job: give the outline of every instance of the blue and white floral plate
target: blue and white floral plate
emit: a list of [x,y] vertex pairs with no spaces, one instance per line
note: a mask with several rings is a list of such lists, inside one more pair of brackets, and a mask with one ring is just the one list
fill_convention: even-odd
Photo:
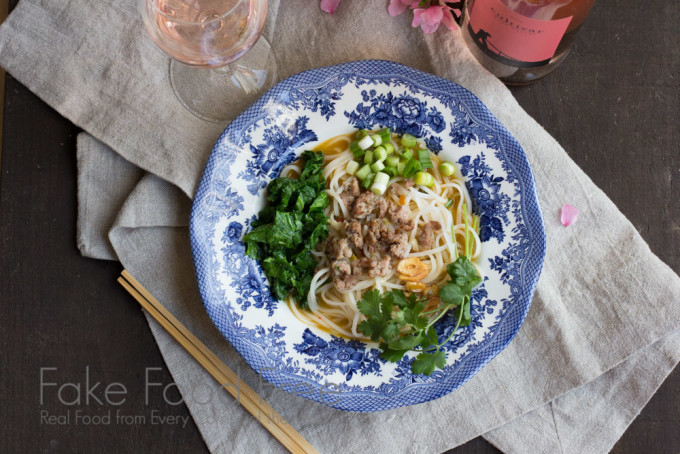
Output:
[[[341,410],[370,412],[426,402],[442,396],[461,386],[509,343],[525,319],[545,256],[545,234],[532,174],[521,146],[475,96],[452,82],[393,62],[366,60],[306,71],[279,83],[233,121],[222,134],[211,153],[194,200],[190,229],[192,246],[199,287],[206,309],[218,329],[255,371],[271,383],[298,395]],[[447,349],[447,366],[428,377],[411,373],[410,364],[415,355],[409,354],[397,364],[382,361],[376,345],[339,338],[306,326],[295,318],[285,303],[272,298],[264,272],[256,262],[245,256],[241,239],[264,204],[265,185],[300,154],[329,138],[360,128],[373,129],[387,126],[399,133],[410,133],[424,138],[430,150],[458,164],[474,200],[474,210],[481,218],[484,283],[473,292],[472,323],[455,334]],[[450,316],[437,326],[439,336],[447,336],[455,323]]]

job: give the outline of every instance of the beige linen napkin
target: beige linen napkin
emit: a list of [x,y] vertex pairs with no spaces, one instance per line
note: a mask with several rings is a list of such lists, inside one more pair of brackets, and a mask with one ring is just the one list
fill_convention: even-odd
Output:
[[[390,59],[453,80],[475,93],[521,143],[533,168],[545,221],[548,248],[544,269],[527,320],[511,345],[460,389],[434,402],[372,414],[355,414],[329,409],[263,384],[260,391],[272,406],[322,452],[442,452],[481,434],[507,452],[607,452],[680,358],[680,279],[652,253],[629,222],[540,126],[520,108],[506,88],[474,62],[457,33],[440,31],[429,37],[410,27],[408,17],[388,18],[384,2],[345,2],[333,17],[320,12],[315,1],[271,2],[266,34],[275,44],[282,77],[315,67],[364,58]],[[167,77],[167,58],[157,50],[143,30],[133,2],[72,1],[64,3],[34,0],[23,0],[0,30],[0,62],[10,73],[73,122],[92,134],[79,136],[79,244],[84,254],[105,258],[118,258],[143,284],[256,389],[260,389],[258,378],[219,335],[203,310],[192,274],[187,225],[190,200],[208,154],[223,126],[202,122],[184,111],[172,94]],[[210,450],[218,452],[248,452],[281,449],[259,424],[225,395],[187,354],[154,323],[150,323],[162,353]],[[556,217],[565,193],[582,212],[578,223],[565,230]]]

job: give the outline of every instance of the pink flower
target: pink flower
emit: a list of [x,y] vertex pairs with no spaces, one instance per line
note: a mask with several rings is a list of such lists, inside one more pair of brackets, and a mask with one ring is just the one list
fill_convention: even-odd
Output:
[[390,0],[390,3],[388,7],[388,13],[392,16],[397,16],[403,13],[406,8],[416,9],[420,1],[418,0]]
[[455,23],[449,7],[441,5],[435,5],[427,8],[416,8],[414,11],[414,16],[412,26],[417,28],[419,25],[426,34],[431,34],[442,24],[451,30],[455,29]]
[[561,212],[561,221],[565,227],[570,225],[576,222],[578,218],[579,210],[575,207],[568,204],[563,204]]
[[341,0],[321,0],[321,4],[320,6],[322,11],[332,14],[334,13],[338,6]]

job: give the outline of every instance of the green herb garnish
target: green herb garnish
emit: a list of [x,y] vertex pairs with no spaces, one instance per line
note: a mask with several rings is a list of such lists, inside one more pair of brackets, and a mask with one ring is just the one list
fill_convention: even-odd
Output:
[[422,166],[419,160],[413,159],[415,158],[410,158],[406,164],[402,175],[406,178],[411,178],[418,172],[422,170]]
[[[380,343],[381,355],[385,360],[397,362],[409,351],[420,351],[410,367],[413,373],[431,375],[436,368],[443,368],[446,363],[446,353],[442,348],[451,338],[460,326],[467,326],[471,323],[470,306],[470,298],[472,290],[482,280],[474,266],[466,256],[460,256],[457,260],[447,266],[447,272],[452,280],[440,289],[439,294],[441,305],[434,309],[425,311],[428,300],[413,293],[408,296],[401,290],[392,290],[382,294],[376,289],[366,292],[357,304],[359,311],[368,318],[359,324],[358,329],[372,340]],[[451,309],[455,309],[457,323],[449,336],[442,342],[438,342],[437,334],[433,325]]]
[[301,308],[307,308],[307,296],[317,263],[311,252],[319,242],[325,240],[328,235],[328,219],[323,211],[329,205],[323,173],[324,154],[320,152],[306,151],[301,155],[305,162],[300,178],[296,180],[283,177],[272,180],[267,187],[267,199],[269,203],[259,214],[257,220],[252,224],[253,228],[243,239],[248,256],[260,262],[270,282],[271,291],[276,298],[283,299],[293,290]]
[[421,165],[422,170],[425,170],[429,168],[433,168],[433,165],[430,158],[430,153],[428,149],[422,149],[418,150],[418,158]]

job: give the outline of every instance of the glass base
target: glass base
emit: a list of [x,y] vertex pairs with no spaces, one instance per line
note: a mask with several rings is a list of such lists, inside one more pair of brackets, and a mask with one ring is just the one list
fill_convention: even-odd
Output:
[[173,59],[170,62],[170,79],[173,90],[180,103],[192,114],[204,120],[217,123],[224,123],[233,119],[271,87],[276,79],[277,69],[276,58],[269,42],[261,35],[255,45],[239,59],[223,67],[210,69],[186,65]]

